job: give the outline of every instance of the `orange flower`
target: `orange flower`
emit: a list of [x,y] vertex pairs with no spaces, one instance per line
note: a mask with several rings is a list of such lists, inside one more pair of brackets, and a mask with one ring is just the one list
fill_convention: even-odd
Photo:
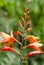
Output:
[[14,47],[14,42],[18,42],[21,46],[21,44],[18,40],[13,37],[12,30],[10,34],[11,34],[11,36],[3,32],[0,32],[0,39],[1,37],[0,43],[3,43],[1,44],[6,43],[7,47],[8,46],[12,45],[10,46]]
[[39,54],[43,54],[43,51],[32,51],[34,52],[29,52],[28,54],[23,57],[24,60],[26,57],[30,57],[35,56]]
[[29,38],[30,42],[30,43],[39,42],[40,42],[38,37],[32,36],[34,35],[30,35],[26,37],[25,36],[24,40],[28,38]]
[[43,45],[43,44],[36,42],[32,43],[34,44],[29,44],[24,47],[23,48],[23,49],[27,48],[31,48],[30,47],[34,49],[40,49],[37,47],[42,47]]
[[[30,42],[33,44],[28,44],[27,46],[23,47],[23,49],[28,48],[32,48],[37,51],[30,52],[22,58],[25,59],[27,56],[32,57],[30,56],[35,56],[39,54],[43,54],[43,53],[42,49],[38,48],[44,45],[38,42],[38,37],[33,36],[29,36],[30,40]],[[27,36],[24,40],[29,37]]]
[[30,41],[30,43],[37,42],[39,41],[38,37],[30,36],[29,35]]
[[28,56],[32,57],[30,56],[35,56],[39,54],[43,54],[43,51],[32,51],[34,52],[30,52],[26,55]]
[[4,51],[15,52],[20,55],[21,55],[21,53],[10,47],[4,46],[1,48],[0,47],[0,51]]

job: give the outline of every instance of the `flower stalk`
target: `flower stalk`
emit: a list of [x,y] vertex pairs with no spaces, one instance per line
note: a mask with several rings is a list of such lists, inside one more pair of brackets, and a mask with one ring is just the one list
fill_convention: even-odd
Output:
[[[39,54],[43,54],[44,53],[40,47],[42,47],[43,45],[42,43],[41,44],[39,38],[33,35],[31,35],[29,34],[29,35],[25,36],[25,34],[27,34],[27,32],[32,30],[32,28],[30,23],[32,22],[29,20],[30,16],[28,15],[31,12],[28,10],[28,8],[25,9],[25,11],[24,11],[24,17],[21,16],[21,20],[22,20],[22,22],[19,21],[18,23],[21,29],[23,30],[21,32],[19,30],[14,33],[13,32],[12,30],[10,31],[10,35],[7,34],[3,32],[0,32],[0,37],[1,37],[0,43],[3,45],[3,44],[5,44],[4,46],[2,46],[2,48],[0,48],[0,51],[9,51],[9,52],[14,52],[17,53],[18,55],[20,55],[20,65],[23,65],[23,60],[26,59],[27,57],[32,57],[32,56],[35,56]],[[29,52],[27,54],[23,56],[23,53],[22,50],[28,49],[27,48],[31,48],[35,50],[31,52]],[[17,42],[20,45],[20,52],[19,51],[15,50],[15,48],[14,48],[14,42]],[[21,42],[15,38],[14,38],[14,35],[16,36],[16,35],[20,35],[21,36]],[[25,42],[23,42],[29,38],[29,43],[28,43],[29,44],[23,47],[23,44],[25,44]],[[29,24],[30,26],[28,27]],[[10,46],[12,46],[10,47]],[[5,43],[6,43],[6,44]]]

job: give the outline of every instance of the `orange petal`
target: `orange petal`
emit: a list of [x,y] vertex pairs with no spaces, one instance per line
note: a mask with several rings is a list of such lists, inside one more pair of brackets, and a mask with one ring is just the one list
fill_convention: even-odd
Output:
[[20,33],[17,31],[13,34],[18,35]]
[[37,40],[31,36],[28,38],[30,38],[30,42],[33,43],[33,42],[37,42]]
[[43,54],[43,51],[32,51],[34,52],[29,52],[28,54],[23,57],[23,59],[26,59],[26,57],[30,57],[35,56],[39,54]]
[[29,38],[30,42],[30,43],[39,42],[40,42],[38,37],[32,36],[34,35],[28,35],[30,36],[26,36],[24,39],[24,40],[28,38]]
[[39,46],[32,44],[30,44],[24,47],[23,48],[23,49],[28,48],[34,48],[32,49],[37,50],[41,51],[41,48],[40,50]]
[[7,34],[3,32],[0,32],[0,35],[3,37],[10,38],[10,35]]
[[20,55],[21,55],[21,53],[10,47],[4,46],[0,49],[0,50],[4,51],[15,52]]
[[41,51],[43,49],[40,49],[40,48],[33,45],[30,45],[29,47],[34,49],[35,50]]
[[30,57],[32,56],[35,56],[39,54],[43,54],[43,51],[32,51],[34,52],[30,52],[26,55]]
[[42,47],[44,45],[38,42],[35,42],[29,45],[33,45],[37,47]]
[[0,32],[0,42],[2,43],[10,39],[10,35],[7,34],[3,32]]
[[8,42],[10,39],[11,38],[7,38],[7,39],[0,41],[2,43]]
[[14,48],[14,42],[10,42],[6,43],[6,46],[8,47],[12,46],[10,47]]
[[9,42],[5,44],[7,45],[5,46],[10,47],[11,43]]

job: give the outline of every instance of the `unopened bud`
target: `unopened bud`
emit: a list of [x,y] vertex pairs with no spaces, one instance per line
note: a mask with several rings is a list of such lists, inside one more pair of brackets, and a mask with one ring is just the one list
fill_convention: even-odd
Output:
[[[24,22],[24,18],[21,16],[22,21]],[[25,13],[25,15],[26,15],[26,14]]]
[[31,28],[33,27],[30,27],[25,31],[27,32],[33,29]]
[[30,21],[29,21],[25,24],[26,26],[30,24]]
[[27,18],[30,18],[30,16],[27,16]]
[[24,29],[20,21],[17,23],[21,26],[20,27]]

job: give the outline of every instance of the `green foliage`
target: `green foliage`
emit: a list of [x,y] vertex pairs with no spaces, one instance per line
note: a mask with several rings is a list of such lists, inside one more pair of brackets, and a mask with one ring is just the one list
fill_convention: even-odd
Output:
[[[19,64],[20,65],[19,60],[20,62],[20,60],[19,56],[13,53],[8,52],[10,53],[7,52],[5,53],[6,52],[2,52],[0,53],[1,57],[0,55],[0,65],[18,65]],[[1,54],[2,54],[3,55],[1,55]]]

